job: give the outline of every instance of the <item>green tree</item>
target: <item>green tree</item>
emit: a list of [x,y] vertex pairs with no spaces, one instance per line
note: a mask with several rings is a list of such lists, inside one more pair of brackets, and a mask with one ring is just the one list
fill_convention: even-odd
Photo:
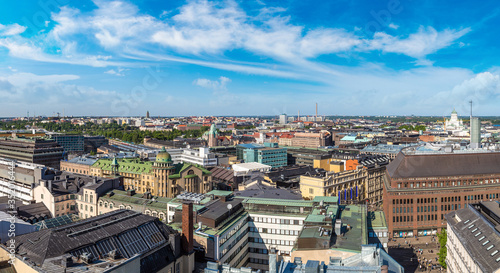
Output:
[[447,249],[446,245],[447,239],[447,233],[445,229],[442,229],[441,233],[439,233],[437,234],[439,243],[440,245],[440,249],[438,255],[438,261],[442,267],[446,269],[446,261]]

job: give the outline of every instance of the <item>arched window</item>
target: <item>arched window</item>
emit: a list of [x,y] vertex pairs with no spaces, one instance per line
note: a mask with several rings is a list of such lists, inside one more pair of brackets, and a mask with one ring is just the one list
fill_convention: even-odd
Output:
[[125,207],[122,205],[119,206],[120,209],[124,209]]
[[187,175],[191,175],[195,173],[194,172],[193,170],[189,170],[187,174]]

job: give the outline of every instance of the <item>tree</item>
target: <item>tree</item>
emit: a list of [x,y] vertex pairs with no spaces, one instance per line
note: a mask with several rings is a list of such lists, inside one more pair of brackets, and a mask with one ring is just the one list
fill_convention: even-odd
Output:
[[439,243],[440,245],[440,249],[438,255],[438,261],[442,267],[446,269],[446,260],[447,250],[446,246],[447,238],[447,234],[446,229],[442,229],[441,233],[439,233],[437,234]]

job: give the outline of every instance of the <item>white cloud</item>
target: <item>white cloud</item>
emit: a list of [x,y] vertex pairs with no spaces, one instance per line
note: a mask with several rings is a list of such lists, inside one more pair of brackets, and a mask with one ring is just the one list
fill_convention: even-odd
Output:
[[[14,111],[18,106],[24,109],[31,107],[36,107],[40,111],[44,109],[46,113],[52,114],[55,105],[61,108],[66,107],[66,109],[81,109],[82,112],[86,112],[91,107],[105,107],[109,101],[113,100],[117,95],[116,91],[98,90],[92,87],[79,85],[70,83],[71,81],[78,80],[80,77],[76,75],[39,75],[31,73],[16,73],[7,75],[0,75],[0,95],[2,99],[0,102],[0,109],[5,109],[5,111],[0,110],[0,115],[11,115],[7,111]],[[40,104],[41,98],[45,103]]]
[[130,69],[118,68],[115,70],[116,69],[111,69],[104,72],[104,73],[113,75],[118,76],[125,76],[125,73],[122,72],[126,71]]
[[393,23],[391,23],[387,26],[390,28],[397,30],[399,27],[399,26]]
[[193,80],[193,84],[198,86],[215,90],[225,90],[226,88],[227,83],[232,82],[229,78],[222,76],[217,80],[211,80],[203,78],[199,78],[194,81]]
[[17,35],[23,33],[26,29],[27,28],[16,23],[14,24],[8,25],[4,25],[0,24],[0,36],[12,36]]
[[458,31],[447,29],[439,32],[432,27],[420,27],[417,33],[410,34],[407,38],[402,38],[390,35],[382,32],[378,32],[374,34],[374,40],[367,40],[367,50],[381,50],[382,52],[404,54],[416,58],[422,58],[450,45],[459,38],[468,33],[472,29],[466,28]]
[[479,107],[480,108],[493,103],[495,106],[500,96],[500,75],[489,72],[485,72],[474,75],[470,78],[465,80],[459,84],[455,85],[452,89],[440,92],[431,97],[430,100],[446,102],[451,107],[456,107],[458,112],[467,113],[470,105],[467,103],[472,99],[475,108]]

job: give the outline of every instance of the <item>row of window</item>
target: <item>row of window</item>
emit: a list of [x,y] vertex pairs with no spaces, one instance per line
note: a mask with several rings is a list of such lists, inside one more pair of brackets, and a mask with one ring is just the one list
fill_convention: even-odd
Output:
[[[409,216],[393,216],[393,222],[395,223],[399,223],[399,222],[403,223],[404,222],[413,222],[413,215]],[[433,214],[429,215],[417,215],[417,221],[434,221],[438,219],[437,214]],[[440,215],[442,216],[441,218],[443,219],[443,214]]]
[[299,231],[297,230],[286,230],[280,229],[262,228],[250,227],[247,229],[251,232],[255,232],[272,234],[285,235],[293,235],[297,236],[299,235]]
[[254,222],[265,223],[281,224],[292,225],[303,225],[303,220],[297,220],[283,219],[275,218],[257,217],[253,217],[253,219],[252,219]]
[[259,237],[249,237],[249,242],[260,243],[275,245],[292,246],[294,245],[294,241],[286,240],[267,239],[263,239]]
[[[438,198],[417,198],[416,201],[417,204],[438,203]],[[448,197],[441,197],[441,201],[442,203],[447,202],[461,202],[461,196],[450,196]],[[409,204],[413,204],[413,199],[393,199],[393,205]],[[467,201],[483,200],[484,195],[483,194],[477,195],[468,195],[463,198]],[[499,198],[499,194],[497,193],[495,194],[488,194],[486,195],[487,199],[494,199]]]
[[476,185],[480,184],[499,183],[499,179],[487,179],[483,180],[472,180],[462,181],[440,182],[418,182],[414,183],[412,182],[398,183],[398,188],[404,187],[405,188],[420,188],[421,185],[423,187],[421,188],[430,187],[440,187],[459,186]]

